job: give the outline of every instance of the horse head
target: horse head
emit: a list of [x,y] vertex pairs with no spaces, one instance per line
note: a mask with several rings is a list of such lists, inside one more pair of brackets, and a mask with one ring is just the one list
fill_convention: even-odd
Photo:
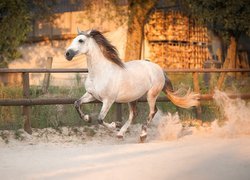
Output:
[[70,45],[67,49],[65,55],[66,59],[70,61],[71,60],[77,55],[80,54],[84,54],[88,53],[89,49],[89,42],[90,32],[92,31],[81,31],[77,28],[78,33],[77,37],[75,37]]
[[108,60],[114,63],[124,69],[124,65],[119,56],[116,47],[111,44],[103,35],[100,31],[95,30],[81,31],[77,28],[78,34],[78,36],[74,39],[73,40],[71,44],[68,48],[66,52],[65,56],[68,61],[72,60],[75,55],[80,54],[89,54],[93,53],[96,54],[94,51],[98,52],[99,50],[103,56],[104,57]]

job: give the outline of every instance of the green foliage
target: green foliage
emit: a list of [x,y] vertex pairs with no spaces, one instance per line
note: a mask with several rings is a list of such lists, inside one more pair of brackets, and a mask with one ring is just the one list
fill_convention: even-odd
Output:
[[24,140],[23,134],[23,130],[22,132],[19,128],[19,130],[15,130],[14,134],[14,138],[17,140],[21,140],[20,141]]
[[0,20],[1,24],[0,29],[0,63],[0,67],[6,67],[10,59],[16,58],[20,56],[20,54],[17,50],[17,48],[21,42],[25,40],[27,33],[31,30],[30,19],[30,14],[27,7],[26,0],[1,0],[0,5],[0,11],[1,15]]
[[0,136],[5,143],[8,144],[9,143],[8,136],[4,131],[1,131]]
[[111,21],[116,27],[123,25],[127,20],[128,13],[125,7],[124,6],[120,6],[118,1],[116,0],[104,0],[100,3],[96,3],[96,1],[90,0],[85,0],[83,8],[81,9],[85,11],[85,13],[84,14],[79,16],[79,22],[81,23],[82,19],[83,20],[89,19],[88,20],[92,25],[89,26],[98,26],[94,28],[98,28],[102,29],[103,24],[104,24]]
[[224,37],[233,36],[237,38],[243,33],[244,33],[250,36],[250,0],[226,0],[228,1],[220,0],[206,0],[208,1],[200,0],[184,0],[184,5],[188,10],[191,16],[198,20],[200,23],[207,24],[211,28]]
[[[141,26],[141,30],[142,28],[147,14],[150,10],[152,8],[156,5],[157,1],[158,0],[129,0],[128,3],[129,14],[128,25],[129,27],[133,25],[133,19],[136,19]],[[131,27],[130,31],[134,30]]]
[[0,30],[0,67],[7,67],[8,63],[12,60],[21,56],[20,52],[17,49],[23,41],[25,41],[28,34],[32,28],[32,20],[40,18],[41,19],[52,19],[51,12],[52,14],[51,7],[56,3],[51,0],[49,4],[44,1],[36,0],[32,1],[24,0],[0,0],[0,25],[1,23]]

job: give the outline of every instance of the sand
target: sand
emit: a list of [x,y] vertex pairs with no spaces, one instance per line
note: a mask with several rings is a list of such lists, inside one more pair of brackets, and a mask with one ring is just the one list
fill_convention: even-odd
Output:
[[170,141],[162,141],[150,142],[142,144],[117,142],[117,144],[110,144],[99,142],[93,142],[84,144],[70,143],[40,143],[35,145],[22,143],[1,146],[0,153],[0,169],[1,179],[96,179],[108,180],[113,179],[140,179],[149,180],[156,179],[160,180],[173,179],[222,179],[233,180],[237,179],[241,180],[250,178],[250,140],[249,136],[229,139],[205,137],[194,137],[190,136],[178,140]]

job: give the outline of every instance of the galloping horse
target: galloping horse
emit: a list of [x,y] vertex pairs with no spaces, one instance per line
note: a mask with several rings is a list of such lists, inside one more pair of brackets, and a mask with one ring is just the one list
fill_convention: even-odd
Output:
[[87,57],[88,76],[85,82],[86,93],[81,98],[75,102],[75,107],[81,118],[87,122],[91,121],[89,115],[83,113],[80,108],[81,104],[90,102],[97,99],[103,103],[98,119],[99,124],[104,126],[111,130],[115,129],[117,125],[114,121],[110,124],[103,121],[111,106],[114,102],[123,103],[128,103],[129,107],[129,117],[127,121],[118,132],[117,137],[122,138],[135,116],[136,106],[136,101],[144,95],[146,94],[149,107],[149,115],[147,121],[147,123],[142,125],[142,129],[140,137],[143,142],[147,135],[147,128],[157,111],[156,100],[162,90],[170,100],[176,105],[183,108],[189,108],[193,106],[197,106],[199,103],[199,95],[189,91],[183,96],[178,95],[177,91],[174,92],[170,81],[160,66],[154,63],[144,60],[135,60],[127,62],[122,62],[118,55],[117,49],[97,30],[81,31],[78,30],[78,35],[67,49],[65,55],[66,59],[70,61],[75,56],[81,54],[85,54]]

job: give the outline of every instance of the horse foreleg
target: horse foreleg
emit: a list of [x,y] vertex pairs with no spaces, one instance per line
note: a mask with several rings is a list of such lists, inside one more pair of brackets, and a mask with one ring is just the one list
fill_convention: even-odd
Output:
[[119,138],[123,138],[125,133],[133,120],[136,114],[136,103],[135,101],[133,102],[128,103],[129,107],[129,117],[127,121],[122,127],[118,133],[117,136]]
[[114,101],[107,100],[103,100],[103,104],[99,115],[98,118],[98,123],[102,125],[112,131],[116,128],[116,126],[115,122],[109,123],[111,124],[104,122],[104,118],[105,118],[108,112]]
[[81,110],[80,106],[82,105],[80,104],[91,102],[95,100],[95,99],[90,93],[86,92],[79,100],[75,101],[75,103],[74,104],[77,111],[81,119],[85,120],[86,122],[90,122],[91,120],[90,116],[86,114],[84,114]]

